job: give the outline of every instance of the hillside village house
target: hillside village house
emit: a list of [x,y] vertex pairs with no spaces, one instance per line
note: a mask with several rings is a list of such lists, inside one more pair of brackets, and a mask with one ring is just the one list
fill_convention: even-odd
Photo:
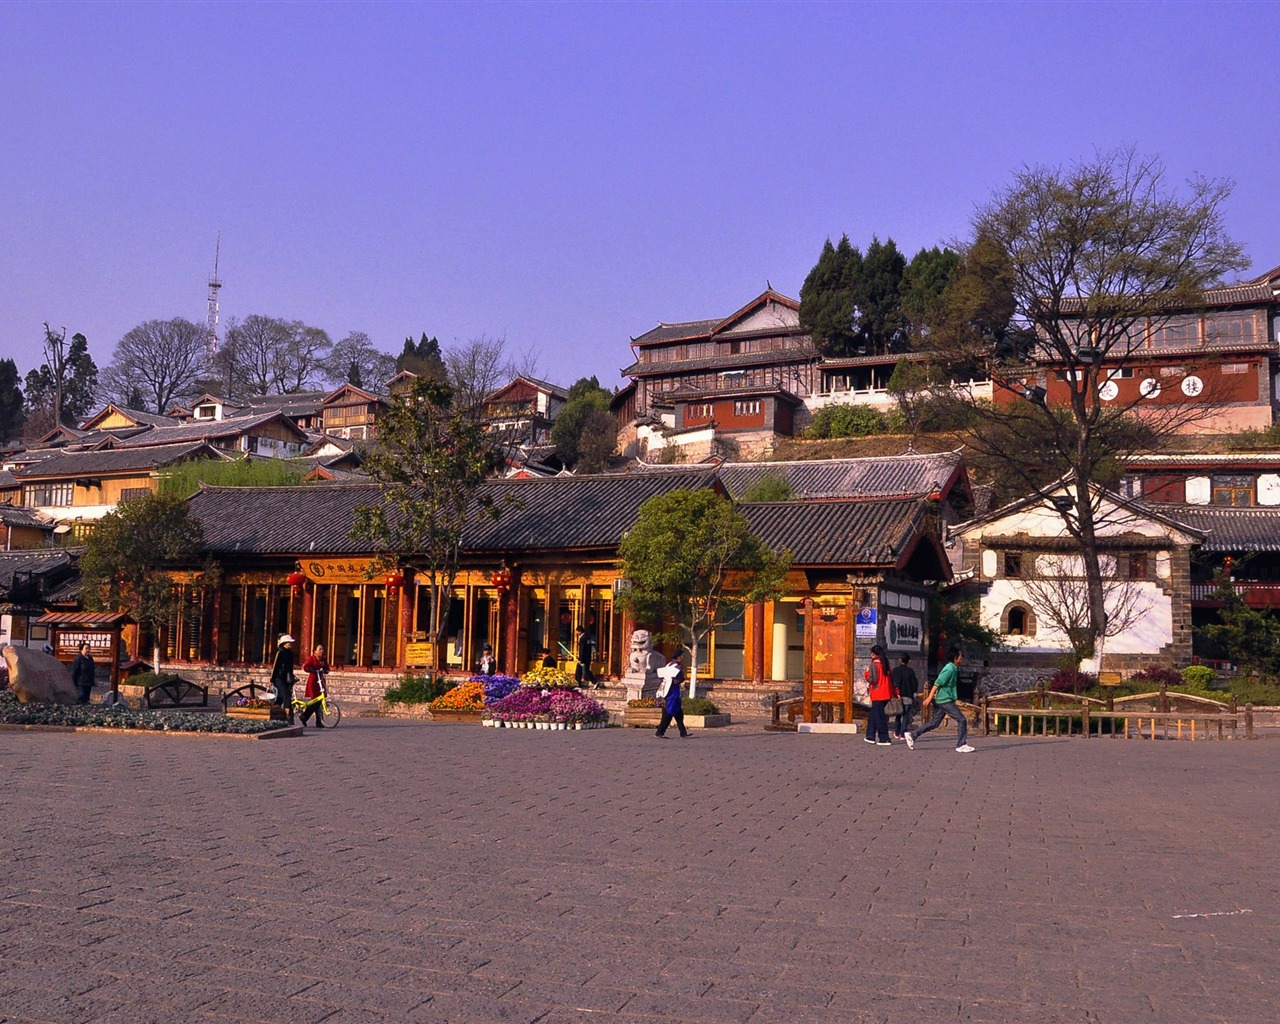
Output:
[[[1280,402],[1280,349],[1277,345],[1277,320],[1280,316],[1280,271],[1280,266],[1249,281],[1206,291],[1196,309],[1175,310],[1169,319],[1140,321],[1126,339],[1101,360],[1106,378],[1098,394],[1104,402],[1136,403],[1139,415],[1145,405],[1203,407],[1203,413],[1189,419],[1181,429],[1188,433],[1229,433],[1252,429],[1267,429],[1274,423]],[[1038,386],[1045,389],[1045,401],[1050,405],[1067,403],[1070,385],[1069,372],[1041,351],[1038,371],[1013,384],[1017,387]],[[1069,328],[1078,332],[1080,348],[1087,352],[1093,343],[1080,317],[1081,303],[1066,303],[1064,316]],[[1017,401],[1013,390],[998,387],[999,401]]]
[[522,374],[489,395],[484,404],[484,423],[486,431],[508,444],[540,445],[548,441],[552,425],[569,397],[568,389]]
[[[392,573],[370,573],[372,554],[348,538],[354,507],[378,499],[375,485],[267,488],[206,488],[192,499],[191,510],[202,521],[209,553],[224,566],[219,586],[205,589],[195,572],[177,576],[187,607],[167,628],[167,659],[223,666],[261,665],[271,657],[271,638],[288,629],[306,649],[323,642],[337,670],[398,670],[408,666],[409,643],[423,639],[429,622],[428,589],[412,563]],[[443,662],[455,672],[472,671],[484,642],[493,644],[503,670],[521,672],[537,664],[544,647],[571,662],[573,630],[580,625],[596,637],[597,674],[617,677],[625,667],[627,643],[634,625],[614,603],[619,580],[616,547],[648,497],[680,488],[729,490],[716,467],[700,466],[609,475],[487,481],[483,487],[503,511],[498,520],[476,520],[465,533],[463,566],[449,600]],[[830,496],[741,507],[766,543],[794,551],[793,565],[784,596],[724,616],[699,660],[707,677],[798,685],[804,670],[806,617],[813,606],[835,609],[874,607],[884,593],[892,593],[896,615],[916,621],[912,651],[924,652],[929,590],[924,581],[946,579],[950,568],[938,539],[936,505],[909,491],[921,479],[931,491],[958,482],[954,464],[927,467],[918,458],[903,469],[893,497]]]

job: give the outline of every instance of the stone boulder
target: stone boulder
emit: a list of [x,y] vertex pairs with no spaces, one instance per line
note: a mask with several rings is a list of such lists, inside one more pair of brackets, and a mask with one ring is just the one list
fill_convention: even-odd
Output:
[[8,666],[10,685],[19,701],[26,703],[61,704],[75,704],[78,700],[78,694],[71,680],[69,668],[54,657],[36,649],[6,645],[0,650],[0,654]]

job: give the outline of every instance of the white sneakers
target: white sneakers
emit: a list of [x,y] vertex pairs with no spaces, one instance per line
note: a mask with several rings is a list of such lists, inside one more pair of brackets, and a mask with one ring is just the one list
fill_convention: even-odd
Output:
[[956,748],[956,753],[968,753],[975,752],[975,748],[967,743],[963,745]]
[[914,750],[915,742],[913,735],[909,732],[905,732],[903,737],[909,750]]

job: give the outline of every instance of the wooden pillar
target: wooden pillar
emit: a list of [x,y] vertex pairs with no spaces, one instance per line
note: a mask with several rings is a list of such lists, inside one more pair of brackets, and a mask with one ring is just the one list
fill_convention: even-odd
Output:
[[763,601],[757,600],[751,604],[750,610],[751,628],[751,656],[750,673],[753,684],[758,686],[763,684],[764,678],[765,638],[764,626],[765,606]]
[[300,637],[308,653],[316,647],[314,632],[315,628],[314,619],[314,600],[315,584],[309,580],[302,585],[302,608]]
[[399,612],[399,627],[394,664],[398,669],[405,666],[405,645],[409,636],[414,630],[414,620],[417,598],[417,590],[414,569],[406,566],[403,570],[403,580],[400,597]]
[[501,669],[507,675],[517,677],[522,676],[522,668],[520,650],[520,610],[522,590],[520,579],[521,575],[519,567],[513,567],[509,570],[510,582],[508,589],[500,594],[500,599],[504,625],[502,642],[502,660]]

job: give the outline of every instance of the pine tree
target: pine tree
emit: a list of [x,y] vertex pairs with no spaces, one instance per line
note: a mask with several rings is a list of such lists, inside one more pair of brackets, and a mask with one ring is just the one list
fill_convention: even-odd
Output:
[[10,358],[0,359],[0,443],[20,436],[24,421],[23,396],[20,385],[20,377],[14,360]]

